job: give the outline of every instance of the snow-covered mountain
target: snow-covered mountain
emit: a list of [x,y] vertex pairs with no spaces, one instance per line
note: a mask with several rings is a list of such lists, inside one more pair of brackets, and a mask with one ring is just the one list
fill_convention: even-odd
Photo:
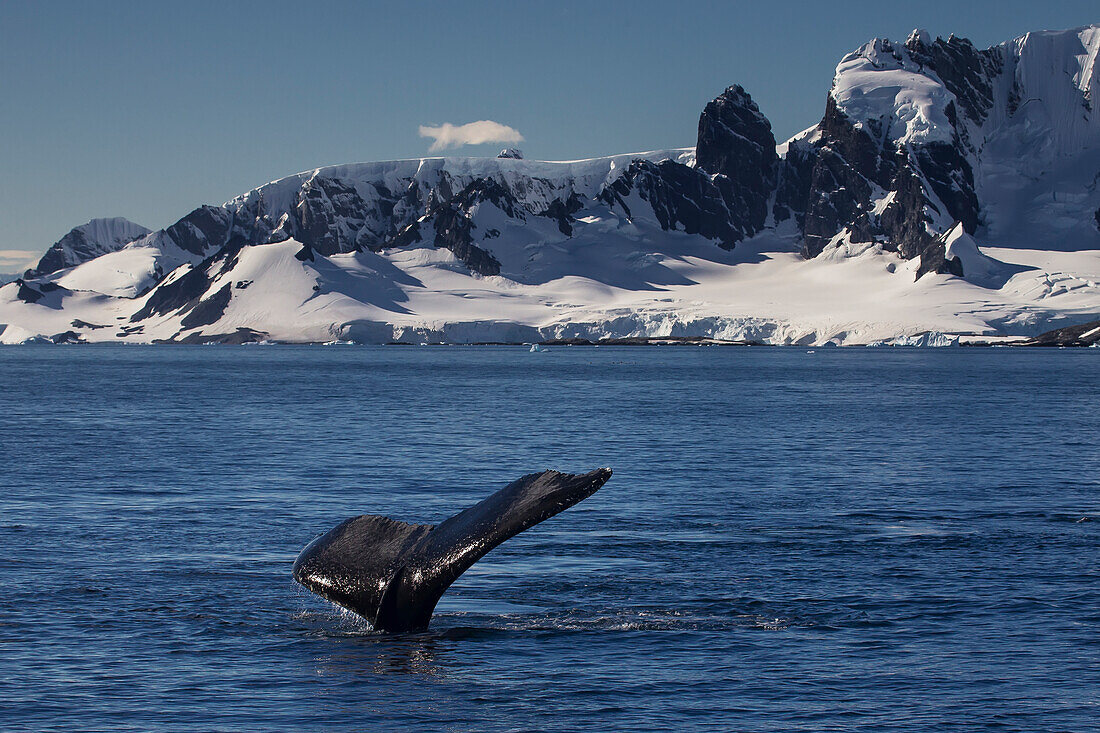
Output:
[[1100,67],[1096,62],[1100,41],[1100,25],[1069,31],[1033,33],[981,52],[964,38],[930,40],[926,33],[916,30],[903,45],[877,38],[844,58],[838,66],[823,121],[788,145],[787,159],[810,185],[805,210],[805,254],[811,257],[840,242],[881,241],[907,258],[921,257],[920,272],[960,272],[957,263],[944,259],[942,235],[957,223],[984,242],[1002,246],[1062,250],[1100,250],[1100,113],[1093,108],[1100,90]]
[[150,233],[149,229],[121,217],[94,219],[80,226],[74,228],[48,249],[35,268],[27,272],[27,277],[44,276],[82,263],[121,249],[128,244]]
[[0,289],[0,340],[11,343],[44,336],[56,341],[528,341],[552,338],[674,335],[800,344],[905,341],[926,332],[988,336],[1025,335],[1100,316],[1100,111],[1096,111],[1100,25],[1069,31],[1034,33],[984,51],[959,38],[935,39],[917,30],[901,45],[877,38],[841,60],[820,123],[780,145],[748,92],[735,85],[707,105],[700,116],[697,147],[555,163],[526,160],[514,149],[490,159],[430,158],[320,168],[269,183],[220,206],[202,206],[164,230],[152,232],[124,220],[96,220],[65,235],[23,279]]

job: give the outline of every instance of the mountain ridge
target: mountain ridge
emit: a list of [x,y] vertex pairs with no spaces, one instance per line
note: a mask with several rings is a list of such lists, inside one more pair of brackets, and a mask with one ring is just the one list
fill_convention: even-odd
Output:
[[[1100,113],[1094,113],[1100,25],[1066,31],[1033,33],[982,51],[954,35],[945,40],[917,30],[902,44],[876,38],[840,60],[820,123],[778,145],[767,118],[744,89],[734,84],[703,108],[696,147],[559,162],[499,158],[422,158],[323,167],[269,182],[218,206],[201,206],[163,230],[81,248],[59,242],[23,280],[0,289],[0,324],[19,329],[1,340],[53,329],[65,310],[92,324],[99,310],[124,327],[73,330],[79,340],[179,340],[248,330],[285,341],[374,340],[478,338],[511,329],[528,340],[596,336],[735,336],[781,343],[858,342],[945,328],[992,336],[1035,335],[1041,327],[1100,311],[1095,254],[1100,248]],[[837,275],[834,294],[810,297],[852,328],[786,301],[800,261],[818,276]],[[865,314],[845,311],[852,276],[878,293]],[[934,303],[935,292],[948,293],[959,302]],[[884,324],[874,311],[901,309]],[[1034,145],[1035,155],[1020,156],[1021,145]],[[942,316],[957,305],[970,315]]]

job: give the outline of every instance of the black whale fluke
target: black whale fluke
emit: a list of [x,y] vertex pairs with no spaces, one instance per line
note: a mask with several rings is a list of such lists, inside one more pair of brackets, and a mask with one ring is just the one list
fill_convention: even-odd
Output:
[[438,600],[449,586],[481,557],[511,537],[559,513],[592,495],[612,476],[611,468],[601,468],[586,474],[573,475],[550,471],[524,476],[475,505],[437,525],[413,525],[379,516],[365,515],[349,519],[308,545],[293,564],[293,578],[311,591],[362,616],[378,631],[399,632],[426,629]]

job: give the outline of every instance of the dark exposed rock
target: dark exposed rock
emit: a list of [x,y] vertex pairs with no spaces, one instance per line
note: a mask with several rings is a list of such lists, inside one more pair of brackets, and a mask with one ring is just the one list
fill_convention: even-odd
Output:
[[74,331],[70,330],[49,337],[49,340],[54,344],[76,344],[85,343],[82,335]]
[[886,248],[896,251],[907,260],[921,256],[934,240],[928,229],[928,217],[925,212],[926,201],[921,180],[908,162],[899,169],[890,187],[894,194],[893,201],[884,209],[879,222],[882,231],[886,237]]
[[[164,315],[175,312],[186,313],[201,303],[202,297],[218,277],[230,271],[236,266],[242,245],[237,237],[232,242],[170,282],[160,284],[151,291],[144,305],[130,318],[131,322],[137,322],[156,315]],[[222,290],[231,287],[232,283],[228,283]]]
[[[575,215],[590,203],[578,191],[536,178],[511,180],[492,174],[459,183],[444,169],[436,179],[418,178],[393,191],[382,183],[345,179],[319,171],[301,178],[300,187],[289,206],[283,193],[269,197],[264,187],[222,207],[199,207],[161,233],[182,250],[201,255],[294,238],[305,245],[297,256],[302,262],[339,253],[407,246],[427,240],[451,251],[469,270],[485,275],[499,274],[501,265],[487,244],[499,234],[499,228],[476,232],[472,214],[484,203],[492,204],[506,216],[524,223],[530,215],[552,219],[563,236],[573,236],[576,225]],[[630,215],[625,199],[634,192],[651,205],[661,226],[710,237],[726,248],[763,230],[779,173],[772,127],[741,87],[730,87],[704,109],[699,125],[698,168],[667,161],[658,164],[639,160],[601,196]],[[203,289],[202,265],[155,292],[135,318],[190,309]],[[786,208],[801,217],[811,168],[807,154],[785,179]],[[534,212],[518,202],[530,185],[561,193]]]
[[212,324],[221,318],[230,301],[232,293],[232,286],[228,282],[215,294],[198,302],[181,321],[181,328],[186,329],[195,328],[200,326]]
[[836,234],[846,228],[851,231],[853,241],[870,241],[872,237],[869,220],[864,207],[871,195],[871,186],[844,158],[829,148],[822,148],[819,152],[812,174],[809,194],[805,209],[803,256],[809,258],[816,257]]
[[[298,255],[303,262],[317,256],[405,246],[424,240],[421,224],[433,217],[434,245],[450,249],[468,268],[481,274],[498,274],[500,265],[490,252],[474,244],[470,212],[481,203],[490,202],[511,218],[525,219],[528,213],[517,204],[514,193],[494,177],[478,178],[458,189],[445,171],[435,186],[422,190],[414,180],[402,191],[396,194],[381,183],[353,182],[330,176],[314,175],[303,182],[293,208],[286,212],[268,208],[261,191],[224,208],[200,207],[164,232],[185,251],[201,254],[223,248],[283,241],[292,237],[306,245]],[[583,206],[575,194],[553,202],[540,215],[553,218],[568,236],[572,231],[572,215]]]
[[120,330],[116,333],[116,337],[121,338],[136,334],[142,333],[144,329],[144,326],[140,324],[135,324],[137,325],[120,326]]
[[[573,231],[572,225],[575,221],[573,214],[582,209],[583,205],[576,193],[572,193],[564,202],[560,199],[556,199],[544,210],[538,213],[539,216],[555,219],[562,234],[572,237]],[[494,230],[499,237],[499,231]]]
[[991,80],[1002,71],[1004,61],[998,49],[979,50],[967,39],[951,35],[946,41],[938,38],[930,44],[925,44],[915,35],[905,45],[913,60],[933,70],[947,88],[956,97],[964,113],[974,122],[980,124],[986,119],[994,101],[994,92]]
[[491,253],[474,244],[471,232],[473,226],[467,213],[461,209],[447,204],[441,204],[435,211],[435,246],[448,249],[472,271],[484,275],[499,275],[501,265]]
[[737,181],[747,174],[756,176],[761,189],[770,188],[777,160],[775,139],[769,122],[747,92],[740,85],[733,85],[705,106],[699,121],[696,154],[697,167],[709,173],[724,175]]
[[89,323],[80,319],[74,319],[71,323],[72,328],[76,328],[93,330],[105,328],[109,326]]
[[140,321],[155,315],[165,315],[193,305],[209,288],[211,281],[206,272],[200,265],[192,268],[181,276],[169,283],[160,285],[152,291],[143,307],[130,318],[132,322]]
[[768,202],[776,186],[777,166],[776,142],[769,122],[744,88],[734,85],[706,105],[700,117],[696,150],[696,162],[698,169],[725,178],[717,181],[727,208],[732,228],[750,236],[763,229],[768,213]]
[[241,327],[234,332],[221,334],[213,334],[193,333],[179,339],[173,338],[165,340],[154,340],[154,343],[166,344],[197,345],[215,344],[222,345],[237,345],[251,343],[256,343],[268,340],[269,334],[249,328]]
[[[852,241],[881,241],[886,249],[896,251],[905,259],[922,258],[916,277],[932,272],[959,274],[962,265],[945,261],[943,241],[931,229],[930,214],[948,214],[953,221],[961,221],[965,230],[972,234],[979,224],[979,207],[972,169],[957,138],[955,144],[937,142],[916,146],[895,146],[872,119],[857,127],[846,117],[829,95],[819,137],[810,154],[796,148],[794,161],[784,165],[784,172],[805,167],[807,158],[814,159],[803,219],[804,257],[816,257],[838,233],[847,230]],[[893,192],[892,199],[879,216],[874,215],[872,195]],[[788,192],[783,200],[787,207],[797,211],[798,201]],[[919,38],[910,38],[909,46],[923,47]],[[780,199],[777,194],[777,222]]]
[[1015,115],[1021,105],[1022,95],[1020,85],[1018,80],[1014,78],[1012,86],[1009,91],[1008,97],[1006,105],[1009,115]]
[[[960,258],[956,256],[949,259],[944,259],[944,253],[941,251],[938,256],[942,259],[942,264],[936,267],[935,271],[948,273],[960,278],[965,276],[965,272],[964,267]],[[934,253],[932,253],[927,264],[931,268],[934,263]]]
[[366,208],[365,204],[353,186],[335,179],[315,177],[305,184],[300,192],[297,210],[299,221],[295,234],[298,240],[326,255],[337,254],[341,249],[339,225],[341,219],[350,215],[360,224]]
[[820,126],[821,146],[827,148],[845,160],[852,169],[865,179],[883,188],[887,187],[896,173],[895,149],[891,146],[887,147],[887,141],[879,123],[870,120],[862,130],[858,128],[837,105],[831,94],[826,99],[826,110]]
[[[70,290],[52,282],[29,283],[22,279],[16,279],[13,284],[17,286],[16,295],[17,299],[29,304],[38,304],[59,311],[62,307],[62,298],[71,294]],[[55,292],[59,293],[60,298],[46,298],[46,296]]]
[[446,198],[447,203],[468,213],[480,203],[487,202],[494,205],[510,218],[525,218],[523,210],[519,207],[511,191],[494,178],[479,178],[472,181],[456,193],[450,194],[452,183],[448,177],[443,177],[437,190]]
[[399,231],[387,242],[385,246],[396,247],[404,247],[422,241],[420,230],[421,221],[418,220],[411,223]]
[[327,256],[366,249],[379,250],[387,236],[392,236],[394,224],[391,220],[399,198],[383,185],[374,183],[374,195],[370,202],[364,200],[353,182],[329,177],[315,176],[303,185],[295,211],[296,220],[290,234],[322,255]]
[[[445,208],[463,212],[468,218],[480,203],[490,203],[510,218],[525,221],[528,213],[517,201],[514,192],[494,177],[476,178],[457,192],[452,193],[452,180],[445,175],[433,192],[433,202],[428,208],[429,216]],[[573,214],[582,209],[584,204],[574,191],[564,199],[553,199],[546,208],[534,215],[555,219],[562,234],[572,236]],[[489,232],[482,239],[494,238]],[[499,230],[488,230],[499,236]]]
[[815,147],[815,158],[805,205],[803,255],[810,259],[821,253],[828,242],[844,229],[848,229],[853,241],[871,241],[874,236],[869,215],[874,184],[885,189],[897,171],[892,155],[884,159],[882,146],[876,143],[866,131],[857,128],[838,107],[831,95],[827,98],[826,111],[820,127],[820,138]]
[[774,209],[774,220],[778,223],[785,221],[793,216],[800,228],[804,229],[806,209],[808,203],[817,155],[816,150],[810,145],[799,142],[793,142],[788,145],[786,156],[777,168],[777,184]]
[[[878,51],[891,52],[899,61],[907,56],[921,72],[937,77],[957,99],[943,110],[955,130],[954,140],[908,145],[895,144],[884,127],[892,121],[864,120],[857,126],[843,114],[830,93],[816,143],[798,148],[792,145],[781,167],[781,182],[786,175],[798,182],[798,170],[805,169],[807,156],[814,160],[803,220],[804,256],[817,256],[829,240],[847,228],[854,239],[877,240],[906,258],[921,257],[918,277],[928,272],[961,273],[961,262],[945,260],[940,233],[932,230],[932,214],[942,224],[944,219],[962,223],[964,230],[972,235],[981,223],[981,211],[968,152],[967,127],[962,118],[980,125],[987,117],[995,99],[992,81],[1005,65],[999,49],[978,50],[966,39],[954,37],[930,41],[926,33],[913,33],[902,49],[880,40]],[[777,190],[775,218],[780,222],[789,210],[798,213],[797,187]],[[885,192],[893,192],[892,200],[879,217],[874,216],[872,195],[879,197]]]
[[43,297],[43,293],[27,284],[23,279],[18,279],[14,282],[18,287],[16,297],[23,302],[30,304],[36,303]]
[[957,145],[942,143],[931,143],[915,148],[914,153],[918,167],[934,193],[954,221],[962,222],[965,231],[970,234],[974,233],[979,223],[979,204],[975,189],[974,177],[972,167]]
[[200,256],[213,248],[220,248],[228,242],[233,217],[224,208],[205,205],[194,210],[164,231],[172,241],[183,250]]
[[600,192],[597,198],[613,208],[618,205],[628,217],[633,217],[625,200],[634,191],[652,207],[655,217],[664,230],[681,229],[690,234],[698,234],[716,241],[725,249],[732,249],[736,242],[754,232],[735,228],[721,190],[713,178],[704,172],[669,161],[658,163],[636,159],[619,177]]
[[[699,118],[694,168],[672,161],[637,160],[597,194],[598,201],[635,218],[628,202],[644,201],[662,228],[702,235],[727,248],[764,230],[770,212],[776,224],[793,219],[803,234],[803,256],[814,257],[841,232],[852,241],[877,241],[907,258],[921,257],[919,272],[957,272],[959,263],[944,261],[942,241],[932,222],[959,221],[970,234],[982,223],[966,126],[986,120],[994,102],[993,79],[1006,65],[1000,49],[978,50],[965,38],[932,39],[924,32],[913,34],[903,46],[878,39],[872,49],[883,60],[938,78],[957,99],[944,110],[956,132],[953,141],[899,145],[891,116],[853,122],[828,95],[824,115],[813,135],[788,145],[782,161],[777,157],[772,126],[743,87],[733,85],[705,106]],[[365,181],[340,168],[320,169],[293,179],[294,187],[263,187],[223,207],[202,206],[162,232],[183,250],[197,255],[294,238],[304,245],[296,256],[302,261],[349,252],[408,246],[426,241],[449,250],[471,271],[486,275],[499,274],[501,265],[491,248],[499,229],[477,230],[473,213],[486,202],[520,223],[535,215],[553,220],[564,237],[574,236],[577,212],[595,203],[567,186],[533,177],[511,177],[523,155],[516,149],[503,149],[501,172],[472,179],[428,165],[413,178]],[[194,307],[201,278],[196,269],[170,286],[145,303],[149,313]],[[539,212],[530,208],[526,187],[543,186],[556,194]],[[892,193],[891,203],[882,209],[882,197]]]
[[[524,220],[526,215],[509,190],[494,178],[477,178],[454,193],[450,179],[444,176],[433,193],[426,212],[426,218],[434,218],[434,246],[449,249],[470,271],[485,275],[496,275],[500,273],[500,263],[491,252],[475,244],[471,214],[478,205],[485,202],[491,203],[509,217]],[[556,219],[563,234],[571,235],[572,213],[582,208],[579,200],[572,196],[565,201],[555,200],[541,215]],[[419,221],[408,226],[394,238],[394,247],[402,241],[419,241]]]
[[[978,257],[971,239],[957,240],[958,257],[946,258],[944,227],[956,221],[971,235],[984,223],[974,180],[984,164],[1012,151],[1012,142],[1044,148],[1040,133],[1014,141],[992,126],[1002,122],[1006,91],[1010,115],[1021,104],[1054,102],[1032,87],[1031,75],[1003,67],[1015,64],[1011,44],[981,52],[964,38],[931,39],[922,31],[902,45],[877,40],[845,58],[841,72],[855,64],[864,78],[843,80],[827,99],[821,123],[777,157],[771,126],[745,89],[732,85],[706,106],[699,118],[695,164],[638,159],[625,164],[558,166],[561,176],[543,163],[524,164],[517,149],[502,150],[499,161],[406,161],[317,169],[257,189],[221,207],[202,206],[148,240],[165,251],[158,259],[166,268],[182,260],[171,242],[203,264],[175,271],[166,284],[157,264],[155,286],[134,301],[142,306],[133,321],[170,314],[192,329],[218,322],[230,304],[233,290],[248,287],[249,281],[228,282],[225,273],[242,247],[291,240],[302,243],[294,256],[327,276],[337,271],[323,259],[338,254],[411,246],[447,248],[470,272],[496,276],[504,263],[517,264],[519,281],[542,266],[531,242],[584,232],[594,240],[616,221],[605,216],[608,207],[646,225],[640,231],[647,238],[653,218],[664,230],[704,236],[727,250],[775,222],[781,240],[799,227],[805,257],[818,256],[832,239],[875,243],[908,259],[918,259],[917,278],[929,272],[962,275],[964,258],[974,283],[1002,282],[1006,269]],[[354,283],[355,292],[381,289],[402,273],[402,264],[364,255],[357,261],[360,271],[331,287]],[[27,302],[57,308],[62,296],[48,296],[55,285],[30,278],[8,292]],[[926,74],[933,87],[941,81],[955,101],[921,81],[897,97],[891,88],[913,72]],[[59,251],[92,252],[75,229]],[[907,100],[926,113],[925,99],[933,100],[930,117],[913,119]],[[536,232],[511,238],[521,225],[534,221]],[[645,263],[644,285],[659,285]],[[1013,218],[991,215],[991,223],[1001,227]],[[45,257],[41,268],[56,270],[62,265]],[[996,196],[999,182],[982,190]],[[876,83],[871,69],[886,71]],[[98,328],[75,320],[75,328]],[[1028,86],[1013,83],[1014,71]],[[841,109],[850,102],[850,120]],[[1093,216],[1100,229],[1100,209]]]
[[1046,332],[1027,341],[1022,345],[1035,346],[1091,346],[1100,342],[1100,320],[1095,320],[1087,323],[1057,329]]

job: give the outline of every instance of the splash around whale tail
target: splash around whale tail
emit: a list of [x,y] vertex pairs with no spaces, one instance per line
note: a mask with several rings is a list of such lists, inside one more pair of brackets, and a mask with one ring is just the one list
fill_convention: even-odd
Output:
[[611,469],[603,468],[584,474],[566,474],[551,470],[524,476],[475,505],[437,525],[413,525],[380,516],[365,515],[346,520],[308,545],[292,566],[295,580],[311,591],[362,616],[378,631],[396,632],[426,630],[438,600],[449,586],[481,557],[511,537],[571,507],[596,492],[612,475]]

